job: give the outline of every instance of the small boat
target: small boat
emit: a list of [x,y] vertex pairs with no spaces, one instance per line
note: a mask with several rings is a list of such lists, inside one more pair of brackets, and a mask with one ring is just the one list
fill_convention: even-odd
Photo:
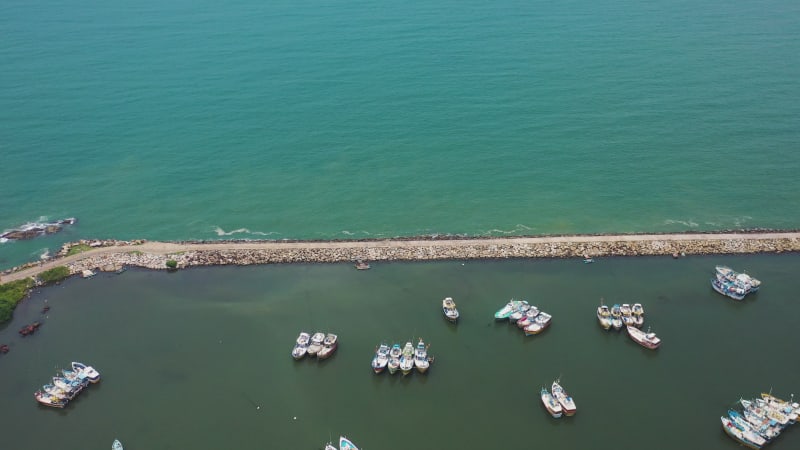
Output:
[[442,307],[445,318],[449,321],[454,323],[458,322],[459,314],[454,301],[451,297],[446,297],[442,302]]
[[390,350],[389,355],[389,359],[387,365],[390,374],[394,374],[400,366],[400,359],[402,355],[402,347],[398,344],[394,344]]
[[594,259],[592,258],[584,258],[583,261],[586,264],[590,264],[594,262]]
[[533,319],[532,323],[531,323],[524,328],[525,335],[528,336],[538,334],[548,327],[550,325],[552,317],[551,315],[545,312],[541,312]]
[[511,299],[506,305],[496,312],[494,316],[496,320],[505,320],[513,313],[520,303],[518,300]]
[[82,278],[87,279],[92,277],[96,275],[95,272],[92,271],[88,269],[84,269],[81,273]]
[[630,304],[622,304],[620,307],[620,311],[622,315],[623,326],[635,326],[635,320],[633,316],[632,311]]
[[56,397],[50,394],[41,391],[37,391],[34,395],[35,399],[41,404],[52,407],[60,408],[64,408],[68,401],[65,399]]
[[373,357],[371,365],[374,373],[379,374],[383,372],[386,368],[388,364],[389,360],[389,354],[390,350],[387,344],[381,343],[377,349],[374,357]]
[[640,303],[636,303],[632,305],[632,310],[634,321],[634,325],[640,328],[643,326],[644,318],[644,311],[643,307]]
[[325,446],[324,450],[339,450],[330,442],[328,442]]
[[568,394],[559,383],[559,380],[555,380],[552,384],[551,389],[553,397],[558,401],[561,406],[563,410],[565,415],[570,416],[574,415],[577,410],[574,400]]
[[316,356],[318,352],[322,349],[323,341],[325,338],[325,333],[320,332],[316,332],[311,338],[310,344],[307,349],[307,354],[310,356]]
[[712,278],[711,281],[712,288],[717,292],[721,294],[739,301],[743,300],[747,293],[745,289],[727,281],[720,280],[716,278]]
[[414,364],[418,372],[425,373],[428,369],[430,365],[427,354],[427,347],[424,343],[422,339],[420,338],[414,353]]
[[745,418],[759,434],[769,440],[773,439],[779,435],[782,430],[781,426],[776,422],[771,419],[756,414],[749,409],[743,409],[743,413]]
[[358,270],[367,270],[371,268],[369,264],[361,260],[359,260],[355,263],[354,267]]
[[748,292],[756,292],[760,287],[761,281],[745,273],[739,273],[727,266],[719,265],[715,267],[715,271],[717,278],[726,280],[745,288]]
[[6,344],[2,344],[1,346],[0,344],[0,354],[5,354],[9,352],[10,351],[10,347]]
[[533,320],[540,312],[536,306],[531,306],[525,314],[526,315],[516,322],[517,326],[522,329],[531,324]]
[[612,324],[612,320],[610,310],[607,305],[601,304],[597,309],[597,317],[600,324],[603,329],[607,330],[611,328]]
[[326,359],[330,357],[336,350],[338,346],[338,336],[332,333],[328,333],[325,337],[323,341],[323,347],[318,351],[317,356],[320,359]]
[[540,394],[541,400],[543,404],[552,417],[556,418],[560,418],[562,416],[563,410],[562,406],[560,404],[546,388],[542,387]]
[[123,446],[119,440],[115,439],[112,444],[112,450],[123,450]]
[[637,328],[632,326],[628,326],[627,329],[629,336],[636,342],[644,347],[651,349],[656,349],[660,346],[661,342],[660,338],[657,337],[655,333],[649,331],[645,332]]
[[748,410],[754,414],[768,419],[783,427],[787,426],[791,420],[784,413],[767,408],[766,409],[766,404],[763,400],[759,399],[752,401],[740,399],[740,402],[744,410]]
[[508,317],[510,323],[515,323],[522,318],[525,317],[527,311],[531,309],[531,305],[526,301],[523,300],[518,304],[516,308]]
[[734,410],[728,410],[728,417],[734,424],[738,428],[742,431],[746,431],[748,430],[752,431],[766,441],[770,440],[777,436],[779,433],[769,427],[768,424],[755,422],[755,424],[749,420],[745,415]]
[[292,352],[292,356],[295,360],[299,360],[303,358],[307,354],[310,341],[310,334],[305,332],[301,332],[297,339]]
[[725,417],[720,417],[723,429],[731,438],[748,447],[754,449],[760,449],[763,444],[758,444],[759,438],[755,433],[742,431],[734,425],[732,421]]
[[339,445],[339,450],[358,450],[358,447],[351,441],[345,437],[344,436],[340,436]]
[[67,380],[72,383],[78,383],[86,385],[89,381],[87,377],[82,373],[77,372],[65,369],[62,369],[61,372],[63,376]]
[[61,399],[71,400],[76,395],[73,393],[69,393],[60,388],[59,388],[52,384],[46,384],[42,387],[42,391],[56,398]]
[[405,344],[400,359],[400,369],[404,375],[408,375],[412,371],[414,367],[414,349],[413,345],[410,341]]
[[73,371],[77,372],[80,376],[85,377],[88,381],[92,383],[96,383],[100,381],[100,375],[98,371],[92,367],[79,362],[71,362],[71,366]]
[[614,304],[611,309],[611,316],[612,326],[615,330],[619,330],[623,326],[621,309],[619,304]]
[[800,404],[794,401],[793,393],[790,401],[786,401],[773,396],[769,393],[761,393],[762,399],[769,405],[788,416],[792,422],[795,422],[800,414]]

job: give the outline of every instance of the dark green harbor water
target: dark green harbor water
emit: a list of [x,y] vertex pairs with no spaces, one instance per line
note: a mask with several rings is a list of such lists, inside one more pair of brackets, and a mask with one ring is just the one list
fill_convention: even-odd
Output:
[[[734,449],[738,446],[722,433],[718,417],[741,396],[751,397],[766,389],[786,398],[800,387],[796,324],[800,311],[796,289],[800,254],[763,256],[603,259],[590,266],[575,260],[530,260],[376,264],[363,273],[346,264],[203,268],[170,273],[130,270],[121,275],[102,274],[90,280],[75,279],[40,291],[20,305],[13,321],[0,331],[0,343],[10,343],[11,353],[0,356],[2,449],[106,449],[118,437],[128,450],[245,449],[318,449],[331,437],[347,434],[364,450],[530,448],[573,449]],[[400,342],[423,336],[436,359],[427,376],[373,375],[369,364],[376,344]],[[37,405],[31,394],[72,359],[92,363],[104,377],[61,411]],[[597,325],[594,311],[602,296],[608,304],[641,301],[646,310],[646,322],[664,341],[656,352],[640,348],[623,333],[606,332]],[[553,325],[540,336],[525,337],[516,327],[493,321],[493,313],[512,296],[525,298],[554,315]],[[764,281],[763,290],[739,304],[714,293],[707,282],[717,262],[748,272]],[[299,331],[337,331],[341,344],[333,359],[293,361],[289,353]],[[539,388],[559,377],[579,405],[576,417],[550,419],[538,399]],[[444,296],[455,297],[463,319],[456,327],[443,320],[439,306]],[[771,448],[800,449],[800,427],[790,427]],[[45,323],[35,336],[18,338],[17,329],[35,319]],[[46,301],[52,308],[46,317],[39,312]]]

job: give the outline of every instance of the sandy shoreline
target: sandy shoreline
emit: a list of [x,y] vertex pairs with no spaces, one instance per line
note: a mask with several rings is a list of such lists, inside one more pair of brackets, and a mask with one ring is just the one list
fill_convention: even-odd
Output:
[[46,270],[59,266],[67,266],[74,275],[86,269],[112,271],[124,266],[165,269],[167,260],[175,260],[179,268],[206,265],[241,265],[283,263],[324,263],[354,261],[360,259],[370,261],[394,261],[515,258],[563,258],[589,255],[593,257],[612,256],[722,254],[780,252],[800,252],[800,231],[780,232],[645,234],[549,236],[482,238],[407,239],[352,241],[262,241],[188,242],[128,241],[79,241],[92,249],[70,256],[58,256],[45,261],[31,263],[3,272],[0,279],[3,283],[35,276]]

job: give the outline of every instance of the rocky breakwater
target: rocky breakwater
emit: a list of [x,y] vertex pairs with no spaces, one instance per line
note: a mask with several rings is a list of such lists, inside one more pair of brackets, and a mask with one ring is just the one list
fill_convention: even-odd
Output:
[[64,225],[72,225],[78,220],[74,218],[68,218],[66,219],[61,219],[53,222],[39,223],[28,223],[17,228],[0,233],[0,240],[23,240],[32,239],[36,237],[56,233],[62,230]]
[[358,260],[373,261],[407,261],[520,258],[555,258],[621,256],[687,255],[800,252],[800,240],[795,232],[778,237],[762,234],[757,237],[746,234],[648,235],[536,237],[469,239],[390,240],[382,241],[282,242],[269,241],[185,243],[168,244],[183,250],[171,253],[149,252],[144,244],[139,250],[92,255],[89,251],[86,257],[68,264],[71,273],[79,273],[84,270],[115,270],[128,266],[162,270],[167,268],[167,261],[174,260],[178,268],[197,266],[270,264],[281,263],[323,263],[350,262]]

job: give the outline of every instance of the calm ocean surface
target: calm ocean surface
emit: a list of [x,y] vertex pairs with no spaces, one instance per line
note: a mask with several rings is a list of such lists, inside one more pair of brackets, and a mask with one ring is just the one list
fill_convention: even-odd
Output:
[[[682,449],[733,450],[739,447],[722,432],[718,418],[742,396],[748,399],[772,388],[779,397],[799,393],[796,318],[800,315],[795,286],[800,254],[762,256],[604,259],[587,266],[578,259],[376,264],[369,272],[356,271],[348,264],[199,268],[170,273],[131,270],[120,275],[102,274],[91,280],[74,279],[40,291],[20,305],[12,323],[0,331],[0,343],[10,343],[12,352],[0,356],[0,420],[4,428],[2,449],[103,449],[118,437],[128,449],[319,449],[330,437],[345,434],[366,450],[515,449]],[[31,394],[71,360],[83,360],[99,368],[104,379],[60,411],[38,405]],[[424,338],[436,360],[426,375],[374,375],[369,365],[375,348],[381,341],[402,343],[416,337]],[[601,297],[608,303],[641,301],[645,308],[645,323],[664,340],[656,352],[639,347],[623,333],[603,331],[594,316]],[[553,315],[553,325],[538,336],[526,337],[513,325],[495,322],[492,315],[512,296],[525,298]],[[746,269],[765,282],[760,292],[739,303],[712,292],[708,282],[716,262]],[[329,361],[291,360],[291,348],[300,330],[337,332],[341,341],[337,352]],[[574,417],[553,420],[538,399],[539,389],[559,376],[580,408]],[[440,307],[443,296],[454,296],[463,316],[457,327],[443,320]],[[776,450],[800,449],[800,425],[793,425],[770,447]],[[35,319],[45,321],[36,336],[16,337],[16,330]],[[46,317],[39,312],[45,303],[52,307]]]
[[0,268],[35,258],[64,241],[82,238],[212,239],[221,238],[324,239],[446,234],[495,235],[701,230],[749,227],[798,228],[800,113],[800,2],[609,0],[526,1],[414,0],[396,3],[357,1],[139,0],[134,2],[31,0],[0,1],[0,155],[0,230],[45,218],[78,217],[79,224],[56,238],[0,245]]

